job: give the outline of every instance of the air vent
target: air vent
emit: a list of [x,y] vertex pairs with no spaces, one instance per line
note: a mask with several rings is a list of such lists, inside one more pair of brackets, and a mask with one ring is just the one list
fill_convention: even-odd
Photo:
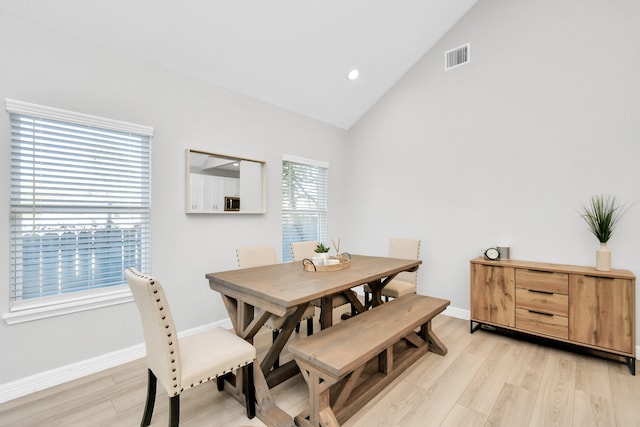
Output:
[[452,69],[470,62],[470,43],[464,45],[454,49],[445,52],[445,71]]

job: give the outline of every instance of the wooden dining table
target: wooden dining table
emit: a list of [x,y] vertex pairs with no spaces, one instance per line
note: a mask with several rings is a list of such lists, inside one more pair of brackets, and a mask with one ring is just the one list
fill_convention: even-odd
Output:
[[[237,335],[252,343],[255,336],[270,317],[274,315],[286,318],[280,333],[269,348],[260,363],[255,365],[254,374],[256,401],[256,415],[268,426],[294,426],[292,417],[276,405],[270,389],[300,372],[293,360],[278,367],[274,366],[305,310],[313,300],[321,299],[321,325],[323,329],[330,327],[332,322],[332,298],[343,294],[352,304],[354,315],[382,304],[381,290],[400,272],[417,270],[422,261],[359,255],[352,255],[348,268],[334,271],[306,271],[301,262],[285,263],[206,274],[211,289],[220,293]],[[368,283],[372,293],[372,299],[364,305],[351,288]],[[238,400],[243,402],[239,386],[229,385]],[[234,384],[243,384],[237,377]]]

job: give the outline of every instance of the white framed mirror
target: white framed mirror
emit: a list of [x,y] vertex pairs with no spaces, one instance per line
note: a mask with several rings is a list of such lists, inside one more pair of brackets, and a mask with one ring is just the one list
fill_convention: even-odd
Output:
[[227,214],[261,214],[266,212],[266,179],[265,162],[191,149],[186,149],[186,190],[185,194],[186,202],[186,213]]

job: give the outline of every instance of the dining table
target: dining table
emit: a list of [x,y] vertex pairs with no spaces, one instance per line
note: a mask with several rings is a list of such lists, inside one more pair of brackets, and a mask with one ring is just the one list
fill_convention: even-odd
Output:
[[[294,426],[293,418],[275,404],[271,389],[300,372],[294,360],[281,365],[276,363],[306,309],[312,301],[320,300],[321,313],[320,322],[322,330],[332,326],[332,299],[341,294],[352,304],[352,316],[383,304],[381,290],[402,271],[416,271],[423,261],[361,255],[349,255],[350,259],[347,268],[329,271],[308,271],[301,262],[291,262],[248,268],[237,269],[206,274],[211,289],[220,293],[236,334],[249,342],[253,343],[254,338],[272,315],[286,318],[281,331],[267,350],[259,364],[255,364],[254,375],[256,402],[256,414],[261,421],[270,426]],[[372,291],[372,299],[364,304],[353,289],[366,283]],[[236,398],[242,402],[239,387],[235,386]],[[239,378],[235,378],[235,384],[242,384]]]

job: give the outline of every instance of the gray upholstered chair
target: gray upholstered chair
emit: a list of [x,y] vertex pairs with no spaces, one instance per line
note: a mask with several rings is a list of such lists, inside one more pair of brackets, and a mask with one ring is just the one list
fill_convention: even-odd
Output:
[[[239,268],[248,268],[274,264],[278,263],[275,249],[270,246],[250,246],[236,249],[238,264]],[[272,341],[275,341],[284,324],[285,318],[273,315],[265,322],[265,326],[272,331]],[[315,306],[309,305],[302,315],[301,320],[306,320],[307,326],[307,335],[313,335],[313,318],[315,314]],[[296,333],[300,331],[300,322],[296,326]],[[279,366],[279,361],[276,359],[275,367]]]
[[[390,298],[397,298],[405,294],[416,293],[417,289],[417,271],[412,272],[401,272],[389,283],[382,289],[382,294],[387,300]],[[390,238],[389,245],[388,256],[394,258],[416,260],[420,258],[420,249],[421,241],[416,239],[394,238]],[[367,297],[371,290],[366,284],[364,290]]]
[[170,399],[169,426],[179,426],[180,394],[185,390],[216,378],[219,391],[224,387],[223,376],[243,368],[243,380],[242,389],[244,389],[247,418],[253,418],[255,414],[255,391],[253,381],[253,373],[256,350],[254,346],[229,331],[219,327],[182,338],[178,338],[171,313],[161,283],[155,279],[130,268],[124,273],[141,316],[145,340],[148,375],[147,398],[141,426],[148,426],[151,421],[155,401],[157,381],[163,386]]
[[[291,242],[290,246],[292,257],[294,262],[299,262],[305,259],[312,259],[316,254],[315,249],[318,244],[316,240],[311,241]],[[334,309],[350,303],[348,299],[342,295],[335,295],[332,300],[332,308]],[[310,305],[321,308],[321,300],[313,300]],[[352,314],[355,314],[353,310],[352,308]]]

